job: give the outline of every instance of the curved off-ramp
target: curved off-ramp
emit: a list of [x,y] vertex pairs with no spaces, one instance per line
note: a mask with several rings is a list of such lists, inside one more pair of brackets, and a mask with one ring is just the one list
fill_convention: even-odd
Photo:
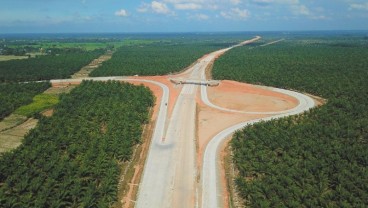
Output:
[[275,91],[294,97],[299,101],[299,105],[292,109],[286,111],[274,112],[247,112],[237,111],[216,106],[209,102],[206,93],[204,97],[203,94],[207,92],[205,91],[202,92],[202,99],[207,97],[207,100],[203,100],[204,103],[208,105],[217,109],[222,110],[229,112],[241,113],[262,114],[279,114],[267,117],[240,123],[236,125],[230,127],[222,131],[212,138],[206,147],[203,159],[202,174],[202,208],[213,208],[222,207],[223,205],[221,202],[221,189],[219,169],[217,165],[218,161],[217,159],[219,148],[223,142],[232,134],[236,131],[241,129],[246,126],[254,124],[263,121],[267,121],[293,115],[299,114],[309,110],[315,106],[314,100],[307,96],[303,94],[287,90],[280,89],[274,88],[270,88]]

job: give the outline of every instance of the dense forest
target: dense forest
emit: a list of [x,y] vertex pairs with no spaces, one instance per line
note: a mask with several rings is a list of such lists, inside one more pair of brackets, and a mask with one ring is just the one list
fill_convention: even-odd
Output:
[[154,103],[154,98],[150,90],[143,86],[136,86],[129,84],[110,81],[106,83],[87,81],[71,91],[71,93],[62,95],[53,116],[49,118],[41,117],[38,126],[25,137],[21,146],[11,152],[5,153],[0,157],[0,207],[108,207],[117,200],[117,189],[121,163],[130,159],[133,151],[133,146],[141,141],[142,125],[149,120],[149,109]]
[[0,83],[0,121],[10,114],[16,109],[21,106],[31,103],[34,96],[44,91],[50,87],[50,83],[46,82],[39,83]]
[[30,81],[34,81],[55,79],[68,78],[74,73],[80,70],[84,66],[88,64],[93,60],[97,58],[104,53],[104,50],[96,50],[87,52],[75,50],[68,53],[57,55],[53,55],[39,56],[35,58],[31,58],[22,60],[13,60],[0,62],[0,82]]
[[356,39],[360,44],[356,44],[348,37],[332,39],[325,37],[325,39],[304,40],[298,39],[290,40],[265,47],[242,47],[233,50],[219,59],[215,64],[213,71],[214,79],[229,79],[283,88],[293,89],[314,94],[327,99],[326,104],[301,115],[257,124],[236,132],[231,143],[233,151],[233,160],[239,172],[236,179],[237,189],[247,205],[251,207],[368,207],[368,65],[368,40]]
[[162,75],[180,71],[191,64],[204,55],[208,53],[219,49],[224,46],[220,44],[212,44],[188,43],[184,42],[176,43],[166,42],[168,43],[156,43],[144,45],[123,46],[115,52],[110,60],[103,63],[102,66],[95,70],[89,75],[94,76],[110,76],[133,75]]

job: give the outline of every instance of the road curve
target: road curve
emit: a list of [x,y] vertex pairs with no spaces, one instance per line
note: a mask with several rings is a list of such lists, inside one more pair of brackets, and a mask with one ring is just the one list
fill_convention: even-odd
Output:
[[[214,104],[209,100],[207,92],[207,87],[205,86],[201,86],[201,98],[204,104],[205,104],[210,107],[223,111],[227,112],[244,114],[259,115],[267,115],[284,114],[292,112],[296,111],[294,107],[294,109],[285,110],[281,111],[264,111],[260,112],[250,111],[242,111],[221,107]],[[268,90],[285,94],[294,97],[299,97],[298,102],[299,102],[297,107],[295,108],[304,108],[305,105],[308,105],[312,99],[310,97],[306,96],[300,96],[301,94],[297,92],[292,91],[283,89],[268,87]]]
[[[300,93],[295,92],[281,89],[273,88],[273,90],[295,97],[299,102],[298,106],[286,112],[282,113],[278,115],[274,115],[266,118],[251,120],[252,121],[243,122],[228,128],[222,131],[212,138],[206,147],[203,160],[202,175],[202,208],[213,208],[222,207],[220,200],[221,195],[220,190],[221,186],[218,182],[220,181],[219,171],[217,165],[217,154],[221,145],[224,140],[234,132],[243,128],[246,126],[254,124],[258,122],[271,120],[302,113],[314,107],[315,105],[314,101],[309,97]],[[233,112],[232,110],[228,109],[226,110]]]

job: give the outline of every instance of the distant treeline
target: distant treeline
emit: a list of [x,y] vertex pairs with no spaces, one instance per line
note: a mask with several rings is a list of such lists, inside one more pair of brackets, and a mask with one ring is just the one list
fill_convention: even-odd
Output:
[[9,82],[30,81],[34,81],[56,79],[68,78],[74,73],[80,70],[84,66],[88,65],[91,61],[97,58],[104,53],[104,50],[95,50],[90,52],[84,51],[71,51],[68,53],[57,55],[53,55],[39,56],[35,58],[31,58],[22,60],[13,60],[0,62],[0,82]]
[[250,207],[368,207],[368,58],[367,42],[360,44],[352,44],[351,40],[346,42],[336,39],[337,44],[333,44],[334,40],[322,41],[301,40],[288,41],[265,47],[250,48],[246,46],[232,50],[217,61],[214,66],[213,75],[215,79],[227,79],[297,90],[314,94],[327,99],[327,104],[302,115],[257,124],[245,128],[235,134],[231,143],[234,155],[233,159],[239,172],[236,180],[237,188],[246,205]]

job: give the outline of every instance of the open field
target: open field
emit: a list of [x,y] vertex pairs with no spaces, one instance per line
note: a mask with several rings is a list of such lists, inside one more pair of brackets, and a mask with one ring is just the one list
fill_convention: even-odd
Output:
[[46,51],[50,50],[59,49],[69,49],[73,48],[82,50],[87,51],[91,51],[99,49],[104,49],[112,46],[117,47],[124,45],[134,44],[134,41],[98,41],[94,42],[91,40],[75,40],[71,39],[62,41],[57,39],[41,40],[36,39],[34,40],[28,40],[18,41],[20,40],[14,41],[9,40],[4,43],[8,45],[6,46],[11,49],[25,49],[27,53],[35,53],[40,52],[40,50]]
[[0,121],[22,105],[26,105],[32,102],[32,98],[36,95],[44,91],[50,87],[50,83],[46,82],[42,83],[14,83],[10,84],[4,83],[0,83]]
[[43,43],[38,45],[33,45],[33,47],[49,49],[58,48],[62,49],[73,48],[77,48],[88,51],[92,51],[94,50],[108,47],[109,45],[113,45],[117,47],[119,47],[125,43],[123,42],[119,42],[99,43],[95,42],[79,43],[63,43],[51,41],[52,42],[47,43]]
[[22,56],[6,55],[0,55],[0,61],[6,61],[13,60],[26,59],[29,57],[27,56]]
[[59,96],[51,94],[40,94],[33,97],[33,102],[27,105],[22,106],[17,109],[14,113],[21,115],[23,115],[29,117],[41,112],[54,106],[59,102]]
[[15,149],[21,145],[24,137],[27,133],[37,125],[38,120],[33,118],[31,118],[23,117],[19,115],[14,114],[9,118],[9,122],[10,126],[6,126],[3,122],[6,120],[0,123],[6,128],[6,130],[0,131],[0,153],[9,152]]
[[302,115],[254,125],[246,128],[236,133],[231,144],[234,151],[234,161],[239,173],[236,181],[238,190],[248,206],[254,207],[261,206],[289,206],[298,207],[303,206],[320,207],[336,206],[359,207],[367,204],[368,161],[367,130],[368,115],[366,110],[368,106],[367,93],[368,49],[366,44],[360,44],[362,40],[328,39],[317,39],[307,40],[300,38],[250,50],[246,47],[235,49],[219,59],[215,64],[213,72],[214,79],[230,79],[247,82],[292,89],[315,94],[328,99],[327,104],[308,113]]

